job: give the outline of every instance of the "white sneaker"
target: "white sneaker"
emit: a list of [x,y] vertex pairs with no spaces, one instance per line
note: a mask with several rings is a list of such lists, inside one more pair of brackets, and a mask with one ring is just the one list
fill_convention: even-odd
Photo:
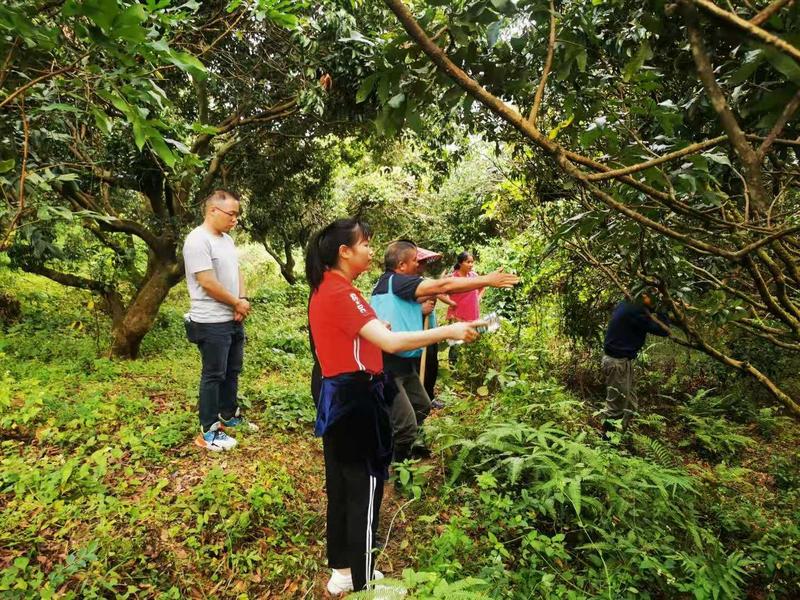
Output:
[[[354,589],[353,583],[351,575],[342,575],[336,569],[332,569],[332,574],[326,586],[329,593],[334,594],[339,594],[353,591]],[[379,570],[373,570],[373,580],[379,580],[384,578],[384,576]]]
[[211,426],[207,432],[201,432],[195,439],[195,444],[206,449],[216,452],[231,449],[237,445],[237,441],[233,438],[227,435],[220,427],[220,423],[216,422]]

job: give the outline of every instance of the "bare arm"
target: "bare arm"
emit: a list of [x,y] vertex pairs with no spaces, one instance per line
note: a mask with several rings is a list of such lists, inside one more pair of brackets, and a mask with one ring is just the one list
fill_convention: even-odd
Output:
[[238,298],[229,292],[218,280],[214,274],[213,270],[199,271],[195,275],[198,283],[206,292],[213,299],[230,306],[237,312],[245,316],[250,312],[250,305],[248,301],[242,298]]
[[469,342],[475,340],[479,335],[475,329],[476,322],[462,322],[427,330],[423,330],[412,332],[394,332],[387,329],[383,323],[377,319],[373,319],[364,325],[359,332],[361,336],[379,347],[385,352],[391,354],[419,348],[448,339],[463,340]]
[[415,297],[464,292],[486,287],[509,288],[518,283],[520,278],[516,275],[498,270],[489,274],[475,277],[450,277],[433,280],[423,280],[417,288]]
[[447,294],[437,294],[437,299],[441,301],[445,304],[449,306],[453,307],[457,306],[457,303],[450,298]]

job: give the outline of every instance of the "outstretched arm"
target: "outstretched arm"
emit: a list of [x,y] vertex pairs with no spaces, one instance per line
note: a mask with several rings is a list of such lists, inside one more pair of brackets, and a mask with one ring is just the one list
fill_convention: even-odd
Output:
[[509,288],[517,284],[520,280],[516,274],[506,273],[501,269],[489,274],[475,277],[450,277],[432,280],[423,280],[416,289],[416,297],[421,297],[433,295],[464,292],[486,287]]
[[386,353],[395,354],[399,352],[421,348],[448,339],[454,339],[470,342],[476,340],[479,334],[474,327],[481,325],[481,321],[469,322],[462,322],[427,330],[423,330],[412,332],[391,332],[379,319],[372,319],[361,328],[358,334],[382,349]]
[[656,317],[668,328],[661,327],[663,326],[654,320],[652,314],[648,312],[643,311],[637,315],[636,318],[639,325],[641,327],[648,333],[656,336],[665,337],[669,336],[669,328],[670,322],[667,316],[662,313],[657,313]]

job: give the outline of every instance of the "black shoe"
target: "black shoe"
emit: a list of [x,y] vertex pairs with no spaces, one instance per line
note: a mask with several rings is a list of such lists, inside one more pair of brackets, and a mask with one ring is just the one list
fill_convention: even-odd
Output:
[[432,400],[431,403],[431,408],[437,410],[441,409],[445,407],[444,403],[438,400]]

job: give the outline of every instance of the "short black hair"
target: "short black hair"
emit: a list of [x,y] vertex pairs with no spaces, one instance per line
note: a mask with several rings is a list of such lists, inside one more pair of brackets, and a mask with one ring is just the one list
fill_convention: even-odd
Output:
[[401,264],[412,250],[416,256],[417,246],[413,241],[406,239],[401,239],[391,242],[387,248],[384,257],[384,266],[386,270],[395,270]]
[[241,203],[241,200],[238,194],[234,192],[222,189],[218,189],[211,192],[205,199],[203,203],[205,212],[213,205],[217,205],[227,200],[231,199]]

